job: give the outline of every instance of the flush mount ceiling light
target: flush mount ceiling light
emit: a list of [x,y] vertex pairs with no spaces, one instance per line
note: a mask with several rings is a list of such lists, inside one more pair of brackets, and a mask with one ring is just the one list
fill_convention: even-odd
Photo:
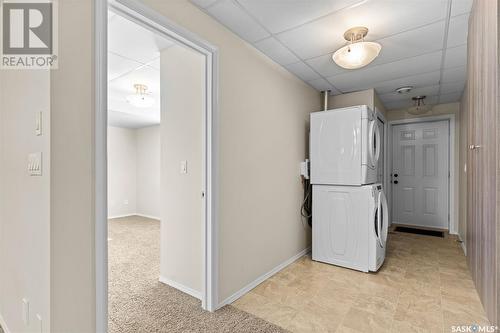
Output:
[[395,90],[397,93],[401,94],[405,94],[410,92],[413,88],[413,86],[403,86],[405,87],[401,87]]
[[359,69],[369,64],[379,55],[381,48],[380,44],[373,42],[365,42],[364,39],[368,32],[367,27],[356,27],[348,30],[344,33],[344,37],[348,42],[348,44],[338,50],[333,54],[332,59],[341,67],[348,69]]
[[420,115],[426,113],[430,111],[430,107],[426,105],[425,105],[424,101],[426,97],[427,96],[416,96],[411,99],[414,101],[414,105],[415,106],[408,108],[407,112],[414,115]]
[[155,101],[154,100],[147,91],[147,86],[143,84],[134,84],[134,89],[136,90],[135,94],[130,95],[126,97],[127,102],[136,107],[141,108],[147,108],[153,106]]

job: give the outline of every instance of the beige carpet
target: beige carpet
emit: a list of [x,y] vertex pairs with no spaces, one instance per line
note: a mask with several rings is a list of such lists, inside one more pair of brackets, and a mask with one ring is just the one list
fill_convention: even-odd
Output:
[[219,333],[224,332],[288,332],[283,329],[236,308],[232,306],[227,306],[213,313],[202,310],[200,301],[190,296],[159,282],[159,259],[160,249],[159,234],[160,226],[158,221],[139,217],[130,217],[109,220],[109,332],[113,333],[142,332],[215,332]]

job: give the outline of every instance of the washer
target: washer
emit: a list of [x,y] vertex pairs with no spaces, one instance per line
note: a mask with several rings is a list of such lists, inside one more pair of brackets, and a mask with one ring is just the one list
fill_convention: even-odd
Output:
[[387,202],[383,193],[381,184],[371,184],[373,185],[358,186],[313,185],[313,195],[312,256],[313,260],[349,268],[365,272],[378,270],[385,259],[385,246],[387,238],[388,223]]
[[359,185],[372,184],[377,182],[378,161],[381,150],[381,138],[377,120],[375,113],[365,105],[311,113],[310,147],[311,179],[311,184],[350,185]]

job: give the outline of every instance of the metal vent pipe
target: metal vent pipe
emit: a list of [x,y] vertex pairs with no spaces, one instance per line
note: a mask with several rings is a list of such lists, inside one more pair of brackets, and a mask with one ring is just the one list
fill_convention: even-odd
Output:
[[330,90],[324,90],[326,91],[322,91],[323,95],[323,109],[324,111],[328,110],[329,106],[328,108],[328,103],[329,93],[332,91]]

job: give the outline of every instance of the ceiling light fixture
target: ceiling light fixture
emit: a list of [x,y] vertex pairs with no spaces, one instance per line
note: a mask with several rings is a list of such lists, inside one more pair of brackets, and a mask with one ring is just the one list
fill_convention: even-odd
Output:
[[430,111],[430,107],[424,103],[426,96],[416,96],[411,99],[414,101],[414,106],[407,109],[407,112],[414,115],[420,115],[426,113]]
[[395,90],[397,93],[401,94],[405,94],[410,92],[413,88],[413,86],[403,86],[405,87],[401,87]]
[[143,84],[134,84],[134,89],[136,90],[135,94],[130,95],[126,97],[127,102],[136,107],[141,108],[147,108],[153,106],[155,101],[154,100],[147,91],[147,86]]
[[355,27],[348,30],[344,33],[344,38],[348,41],[347,45],[339,49],[333,54],[332,59],[341,67],[348,69],[359,69],[371,63],[379,54],[382,46],[378,43],[372,42],[365,42],[364,40],[369,30],[365,27]]

